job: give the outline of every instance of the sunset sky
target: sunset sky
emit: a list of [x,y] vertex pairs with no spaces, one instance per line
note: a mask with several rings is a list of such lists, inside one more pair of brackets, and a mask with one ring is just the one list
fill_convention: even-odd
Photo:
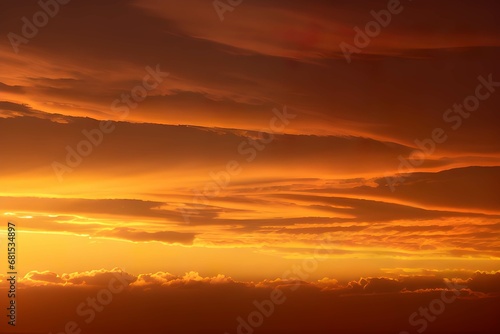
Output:
[[[45,0],[47,23],[25,28],[44,7],[36,1],[4,1],[0,3],[0,212],[3,218],[0,254],[5,259],[7,221],[17,224],[19,306],[17,327],[0,324],[2,331],[25,333],[59,333],[73,317],[84,333],[166,333],[237,333],[237,316],[244,317],[255,308],[251,302],[277,289],[290,297],[255,333],[416,333],[420,327],[409,323],[409,316],[447,289],[450,281],[463,285],[457,300],[425,328],[426,333],[496,333],[500,327],[496,310],[500,304],[500,26],[498,1],[442,1],[254,0],[234,1],[188,0],[72,0],[66,4]],[[107,284],[116,272],[128,277],[130,285],[89,325],[74,313],[78,304]],[[387,22],[361,46],[358,31],[392,8]],[[293,270],[308,263],[313,267],[305,276]],[[7,288],[6,260],[0,285]],[[302,281],[301,289],[292,292],[296,280]],[[345,44],[358,51],[346,55]],[[54,298],[49,310],[46,298]]]

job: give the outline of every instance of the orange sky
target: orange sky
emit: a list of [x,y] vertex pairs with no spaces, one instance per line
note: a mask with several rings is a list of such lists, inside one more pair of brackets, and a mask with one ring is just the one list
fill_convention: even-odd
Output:
[[[120,268],[133,277],[126,305],[144,293],[144,278],[168,289],[191,283],[245,286],[251,297],[255,288],[267,289],[291,267],[312,257],[322,261],[303,281],[309,285],[296,302],[313,301],[318,290],[340,296],[358,283],[361,290],[371,292],[370,278],[402,283],[393,292],[441,289],[443,279],[462,280],[472,300],[499,292],[500,248],[500,195],[500,116],[500,28],[496,1],[404,1],[402,11],[348,62],[339,46],[342,42],[354,45],[355,29],[374,19],[369,12],[387,9],[388,1],[282,1],[246,0],[219,19],[211,1],[75,1],[61,7],[29,42],[13,48],[7,34],[22,34],[22,16],[31,18],[41,7],[35,2],[4,2],[0,7],[0,86],[0,216],[18,226],[20,286],[41,299],[46,289],[69,289],[77,295],[102,284],[72,282],[67,275],[96,277]],[[53,322],[40,320],[41,326],[21,324],[20,331],[58,331]],[[438,283],[408,288],[404,277],[436,279]],[[404,330],[410,310],[399,317],[397,329],[380,326],[380,332]],[[109,327],[93,324],[92,330],[97,334]],[[397,305],[399,296],[386,298],[388,305]],[[279,330],[278,319],[265,330]],[[482,278],[488,282],[478,288],[473,284]],[[348,330],[348,324],[327,328]],[[41,311],[30,306],[27,315]],[[293,306],[284,313],[294,316]],[[211,299],[201,291],[204,302]]]

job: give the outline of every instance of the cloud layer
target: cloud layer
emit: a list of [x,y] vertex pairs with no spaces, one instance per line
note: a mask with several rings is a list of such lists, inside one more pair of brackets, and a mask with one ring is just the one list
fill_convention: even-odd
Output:
[[[419,308],[425,307],[444,294],[447,300],[452,300],[440,314],[438,320],[429,325],[429,333],[447,332],[468,329],[472,332],[493,333],[493,328],[499,324],[493,314],[499,295],[500,273],[472,273],[468,279],[444,280],[435,276],[412,276],[365,278],[340,284],[337,280],[325,278],[316,282],[300,282],[292,277],[260,282],[237,282],[226,276],[203,277],[194,271],[178,276],[163,272],[151,274],[130,275],[117,268],[110,271],[100,270],[59,275],[49,272],[30,272],[20,282],[20,287],[25,293],[23,299],[25,309],[36,315],[37,322],[22,322],[19,330],[30,331],[38,330],[55,331],[72,321],[90,333],[110,329],[131,333],[141,330],[178,329],[180,333],[195,333],[206,325],[220,332],[236,332],[241,318],[248,322],[247,316],[256,310],[272,311],[257,329],[264,334],[279,329],[309,330],[314,333],[326,333],[333,330],[340,330],[349,333],[378,328],[373,332],[406,330],[411,328],[406,319]],[[95,305],[102,310],[89,317],[91,307],[85,308],[89,296],[94,296]],[[270,296],[281,290],[278,304],[269,307]],[[54,297],[50,311],[43,304],[43,298],[50,294]],[[104,304],[99,304],[107,290],[115,291]],[[353,322],[356,317],[364,319],[363,323]],[[123,318],[123,314],[135,315]]]

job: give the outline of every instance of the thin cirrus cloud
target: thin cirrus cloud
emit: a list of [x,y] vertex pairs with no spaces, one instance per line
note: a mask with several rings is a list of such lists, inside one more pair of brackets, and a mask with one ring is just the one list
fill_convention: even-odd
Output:
[[[266,109],[269,101],[295,106],[300,116],[289,130],[352,134],[412,144],[414,139],[425,137],[440,123],[444,111],[473,92],[477,76],[495,72],[498,49],[491,45],[472,45],[465,43],[439,50],[420,45],[410,48],[415,52],[409,59],[387,56],[382,64],[362,59],[348,66],[343,59],[333,61],[328,58],[323,65],[302,63],[291,69],[286,58],[259,54],[240,54],[231,51],[242,47],[198,38],[197,34],[184,31],[183,24],[175,24],[175,18],[165,19],[157,16],[163,11],[145,9],[160,3],[131,5],[125,1],[101,8],[102,19],[85,20],[85,6],[65,7],[67,19],[57,20],[27,46],[32,51],[15,61],[30,64],[36,58],[37,67],[25,66],[22,72],[5,73],[4,84],[12,86],[18,85],[28,92],[35,107],[75,115],[91,114],[98,118],[115,117],[109,110],[111,102],[142,78],[145,65],[161,64],[163,70],[172,72],[172,78],[156,91],[130,115],[130,120],[180,124],[216,125],[220,127],[249,127],[255,129],[267,123],[266,118],[253,123],[254,117],[247,117],[256,103]],[[463,150],[496,153],[497,133],[492,127],[495,117],[492,101],[487,101],[481,107],[481,117],[472,117],[466,122],[472,124],[453,134],[455,138],[441,145],[445,151]],[[475,29],[488,34],[497,34],[486,6],[480,6],[473,15],[484,14]],[[339,7],[350,12],[367,14],[373,3],[364,11],[341,2]],[[57,63],[48,65],[50,72],[44,76],[39,73],[48,70],[43,57],[48,51]],[[238,114],[225,112],[225,103],[247,102],[232,108]],[[489,139],[478,143],[476,128],[482,128]],[[462,40],[460,30],[468,30],[465,26],[449,32],[444,36],[458,35],[457,39]],[[220,101],[217,117],[206,111],[214,108],[214,101]],[[207,5],[202,16],[208,21],[213,8]],[[196,50],[203,50],[204,62],[196,62]],[[191,99],[189,94],[198,94],[204,108]],[[430,26],[433,18],[427,16],[423,22],[414,24]],[[11,18],[5,28],[16,28],[18,22]],[[58,45],[66,45],[64,57],[57,52]],[[144,27],[140,34],[132,28],[136,22]],[[100,45],[102,40],[123,41],[119,43]],[[418,7],[405,13],[413,17],[419,12]],[[455,9],[453,15],[462,15],[467,8]],[[142,46],[131,49],[126,47],[126,41]],[[107,35],[100,39],[92,38],[98,31]],[[174,48],[158,48],[162,44],[183,46]],[[351,99],[359,91],[363,92],[361,99]],[[260,10],[269,10],[272,18],[275,9],[271,6]],[[177,108],[187,109],[183,116],[176,112]],[[321,4],[308,11],[321,12]],[[81,36],[76,46],[73,33]],[[188,4],[174,5],[178,11]],[[396,25],[408,21],[394,19]],[[450,8],[445,4],[434,11]],[[210,35],[210,30],[202,26],[204,31]],[[407,29],[423,31],[411,26]],[[398,117],[403,109],[405,117]],[[114,23],[109,25],[109,15]],[[431,68],[441,68],[438,73]],[[314,89],[308,82],[315,82]],[[256,4],[245,4],[251,8]]]

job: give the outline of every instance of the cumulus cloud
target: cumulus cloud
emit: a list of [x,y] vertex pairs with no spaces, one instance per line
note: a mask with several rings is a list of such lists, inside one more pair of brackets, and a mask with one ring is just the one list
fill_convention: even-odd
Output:
[[37,272],[39,271],[30,271],[23,277],[22,282],[25,284],[32,286],[40,285],[55,284],[65,284],[66,280],[61,277],[57,274],[49,271]]
[[203,276],[195,271],[189,271],[182,275],[177,275],[162,271],[154,273],[133,275],[123,271],[117,267],[111,270],[102,269],[82,272],[66,273],[61,275],[48,271],[41,272],[33,271],[26,274],[20,281],[21,285],[33,287],[45,285],[70,286],[105,287],[118,275],[130,283],[130,288],[140,289],[145,288],[171,288],[189,286],[207,286],[240,285],[248,288],[279,289],[295,289],[299,286],[311,288],[327,292],[335,291],[337,295],[348,294],[376,294],[410,292],[422,292],[436,290],[450,289],[450,282],[454,282],[471,291],[494,295],[500,293],[500,273],[477,272],[467,279],[457,278],[444,278],[433,275],[422,276],[418,275],[410,276],[406,275],[395,278],[385,277],[368,277],[353,281],[343,282],[333,278],[327,277],[314,281],[303,281],[293,278],[286,278],[266,279],[258,282],[248,281],[238,281],[223,274],[218,274],[214,276]]
[[112,279],[116,279],[117,275],[122,277],[123,279],[131,282],[136,280],[136,277],[125,272],[118,268],[115,268],[111,270],[100,269],[82,272],[67,273],[60,275],[56,273],[48,271],[38,272],[40,271],[29,271],[24,277],[19,280],[20,286],[45,286],[50,285],[67,286],[106,287]]
[[174,287],[187,286],[194,286],[202,284],[223,284],[236,283],[233,279],[222,274],[219,274],[213,277],[202,277],[198,272],[190,271],[181,276],[174,275],[167,272],[158,272],[154,274],[142,274],[138,275],[137,280],[130,286],[137,287],[146,286],[150,287],[159,286],[170,286]]
[[[193,271],[180,276],[165,272],[131,275],[116,268],[112,270],[97,270],[59,275],[51,272],[31,272],[19,281],[19,288],[25,289],[23,300],[29,306],[29,313],[40,318],[38,322],[19,322],[19,329],[27,331],[39,330],[50,331],[65,325],[68,319],[73,319],[90,332],[99,332],[119,329],[124,333],[135,333],[141,328],[149,331],[155,328],[169,329],[182,328],[187,333],[194,333],[208,325],[222,332],[238,325],[237,317],[245,318],[259,305],[265,305],[274,291],[279,290],[283,303],[274,305],[274,313],[260,329],[263,333],[274,333],[277,329],[309,328],[312,333],[323,333],[341,329],[343,333],[358,333],[362,329],[388,325],[387,332],[407,328],[409,315],[440,297],[442,291],[451,289],[443,286],[443,280],[435,277],[405,276],[397,278],[379,277],[362,278],[356,281],[342,282],[326,277],[317,281],[305,282],[277,279],[258,282],[238,282],[223,275],[205,276]],[[483,333],[493,333],[487,329],[495,328],[494,317],[500,296],[498,288],[498,273],[478,272],[467,280],[457,280],[456,283],[465,284],[456,300],[446,306],[446,312],[441,314],[435,330],[445,332],[451,328],[477,330]],[[95,322],[87,324],[80,318],[75,318],[75,309],[90,297],[101,294],[109,285],[118,274],[129,287],[115,293],[111,302],[105,309],[105,317],[97,317]],[[43,304],[48,293],[52,298],[50,311]],[[363,322],[353,322],[353,315],[364,318]],[[393,321],[379,321],[390,316]],[[197,315],[196,322],[192,322],[193,314]],[[7,288],[3,280],[0,289]],[[145,316],[150,318],[147,322],[141,321]],[[122,317],[132,313],[134,317]]]
[[487,293],[500,293],[500,271],[493,274],[484,272],[477,272],[470,278],[466,282],[467,286],[472,290]]

